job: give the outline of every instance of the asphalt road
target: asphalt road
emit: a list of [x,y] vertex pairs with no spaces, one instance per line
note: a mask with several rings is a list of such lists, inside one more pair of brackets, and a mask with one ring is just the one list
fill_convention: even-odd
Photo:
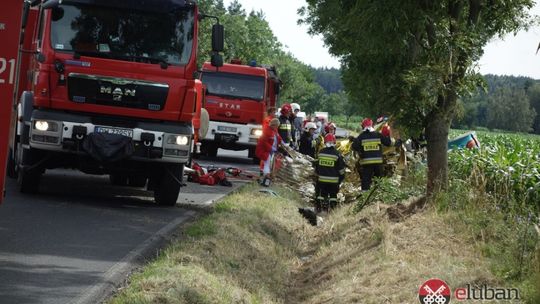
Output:
[[[241,181],[233,182],[233,187],[211,186],[202,186],[190,183],[182,189],[177,206],[173,208],[157,207],[152,200],[152,193],[138,189],[111,186],[107,176],[89,176],[71,171],[53,170],[46,173],[39,195],[31,196],[18,194],[13,180],[7,181],[7,196],[0,210],[0,303],[18,304],[27,303],[97,303],[113,291],[139,263],[152,256],[178,226],[198,214],[191,208],[185,208],[186,205],[203,205],[219,198],[241,185]],[[225,152],[221,151],[217,158],[198,160],[204,166],[213,165],[217,167],[239,167],[245,170],[258,171],[247,157],[247,152]]]

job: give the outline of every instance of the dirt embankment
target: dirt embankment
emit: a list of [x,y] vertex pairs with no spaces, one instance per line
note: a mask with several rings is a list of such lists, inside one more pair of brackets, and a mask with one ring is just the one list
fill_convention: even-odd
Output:
[[257,187],[248,187],[243,192],[233,195],[216,205],[215,212],[201,219],[183,232],[182,236],[145,269],[131,279],[130,284],[113,299],[113,303],[418,303],[418,288],[427,279],[437,277],[444,280],[453,288],[464,286],[468,283],[493,283],[494,279],[480,255],[465,237],[460,237],[448,219],[428,209],[401,218],[397,221],[389,221],[385,206],[371,206],[354,216],[346,206],[331,214],[320,227],[311,227],[298,212],[298,200],[294,193],[278,189],[280,197],[259,193]]

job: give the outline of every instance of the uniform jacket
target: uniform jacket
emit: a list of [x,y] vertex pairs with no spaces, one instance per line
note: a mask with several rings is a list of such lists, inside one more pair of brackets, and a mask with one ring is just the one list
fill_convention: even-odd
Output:
[[382,145],[389,146],[391,145],[391,141],[390,137],[386,137],[379,133],[380,132],[366,130],[359,135],[354,141],[352,145],[352,148],[359,153],[361,165],[366,165],[383,164],[383,156]]
[[316,172],[318,176],[318,183],[324,183],[339,184],[343,180],[345,173],[345,163],[340,153],[337,151],[335,147],[326,147],[320,151],[318,157],[316,164]]
[[274,130],[268,125],[263,131],[262,136],[258,140],[255,152],[256,157],[265,162],[269,157],[272,151],[272,148],[274,144],[274,141],[276,134],[278,142],[277,145],[278,146],[283,142],[281,137],[278,132]]
[[303,132],[300,138],[299,143],[299,152],[305,155],[308,155],[315,159],[316,142],[313,138],[313,136],[308,132]]
[[278,129],[279,130],[279,134],[284,142],[288,144],[293,140],[292,134],[293,130],[292,125],[288,117],[282,115],[279,117],[280,125]]

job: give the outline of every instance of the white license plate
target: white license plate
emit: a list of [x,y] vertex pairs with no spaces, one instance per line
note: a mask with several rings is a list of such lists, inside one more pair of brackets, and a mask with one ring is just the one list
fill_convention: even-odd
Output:
[[235,133],[237,132],[237,128],[233,127],[219,126],[218,127],[218,131],[229,132]]
[[122,135],[128,137],[133,138],[133,130],[131,129],[114,128],[106,127],[98,127],[100,126],[96,127],[95,128],[94,132],[97,133],[104,133],[109,134]]

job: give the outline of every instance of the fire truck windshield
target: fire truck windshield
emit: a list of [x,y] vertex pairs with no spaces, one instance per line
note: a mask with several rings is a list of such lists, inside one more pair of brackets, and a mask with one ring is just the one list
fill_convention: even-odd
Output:
[[206,86],[208,95],[248,99],[250,100],[263,101],[265,90],[265,81],[264,77],[230,73],[218,72],[208,72],[203,72],[202,81]]
[[168,12],[146,11],[106,6],[94,6],[72,3],[74,4],[64,4],[52,10],[51,42],[54,49],[61,52],[71,52],[86,56],[152,63],[164,62],[174,65],[184,65],[188,63],[191,56],[194,36],[194,10],[180,7]]

